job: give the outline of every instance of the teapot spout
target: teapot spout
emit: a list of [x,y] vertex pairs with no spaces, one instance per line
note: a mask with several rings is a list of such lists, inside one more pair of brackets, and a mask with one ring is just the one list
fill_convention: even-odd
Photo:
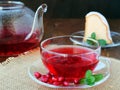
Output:
[[33,22],[32,28],[30,33],[26,36],[25,40],[28,40],[31,36],[35,30],[39,30],[40,34],[39,37],[40,41],[43,36],[44,32],[43,20],[43,16],[44,14],[47,10],[47,5],[45,4],[41,4],[43,5],[40,5],[36,11]]
[[40,10],[40,7],[42,9],[43,13],[47,12],[47,5],[46,4],[42,4],[37,10]]

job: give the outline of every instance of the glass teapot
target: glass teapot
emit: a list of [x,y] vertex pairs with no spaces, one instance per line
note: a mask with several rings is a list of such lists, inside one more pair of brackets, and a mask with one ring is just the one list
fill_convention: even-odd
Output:
[[0,1],[0,57],[16,56],[21,53],[25,52],[33,48],[38,46],[41,39],[43,35],[44,30],[43,29],[43,15],[47,10],[47,5],[45,4],[40,5],[40,6],[37,10],[35,14],[34,13],[33,11],[24,5],[24,3],[17,1]]

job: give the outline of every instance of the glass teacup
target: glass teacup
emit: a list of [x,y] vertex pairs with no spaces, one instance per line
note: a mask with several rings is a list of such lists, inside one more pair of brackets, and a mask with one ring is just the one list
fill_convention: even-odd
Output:
[[[101,49],[97,41],[90,39],[90,40],[96,44],[92,45],[88,45],[88,43],[84,42],[84,37],[80,36],[75,36],[67,35],[65,36],[58,36],[46,39],[47,40],[42,41],[40,46],[41,50],[40,52],[41,52],[42,61],[51,74],[52,75],[54,75],[56,77],[64,77],[66,81],[72,82],[76,79],[79,79],[84,78],[85,74],[87,70],[91,70],[93,71],[97,65],[99,61],[100,51]],[[89,39],[88,37],[87,39]]]

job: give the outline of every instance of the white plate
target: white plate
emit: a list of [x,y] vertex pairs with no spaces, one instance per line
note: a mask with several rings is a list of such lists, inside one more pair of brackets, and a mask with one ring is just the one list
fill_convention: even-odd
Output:
[[104,75],[104,78],[100,81],[96,82],[95,84],[91,86],[87,85],[78,85],[64,86],[57,86],[42,82],[35,78],[34,73],[35,72],[37,71],[41,73],[41,74],[45,74],[49,71],[47,70],[46,70],[44,66],[39,63],[42,63],[41,60],[36,61],[29,67],[28,72],[29,75],[32,80],[41,85],[43,85],[47,87],[54,88],[88,88],[96,86],[102,83],[108,79],[110,75],[110,70],[109,72],[110,66],[109,59],[105,57],[100,57],[100,60],[97,66],[93,72],[94,73],[100,73]]
[[[119,46],[120,44],[120,33],[111,31],[111,35],[113,42],[114,43],[103,46],[101,47],[104,48],[112,47]],[[84,31],[77,31],[79,32],[75,32],[71,35],[84,36]]]

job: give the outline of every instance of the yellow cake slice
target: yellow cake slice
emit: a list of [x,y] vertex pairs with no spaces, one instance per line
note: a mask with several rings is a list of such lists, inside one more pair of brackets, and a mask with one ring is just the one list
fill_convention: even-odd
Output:
[[96,34],[96,39],[99,40],[97,39],[102,39],[106,40],[107,45],[108,44],[111,44],[112,42],[112,38],[111,37],[109,25],[106,19],[103,15],[98,12],[91,11],[93,12],[90,12],[86,15],[85,20],[86,18],[85,25],[85,32],[84,37],[90,37],[93,32]]

